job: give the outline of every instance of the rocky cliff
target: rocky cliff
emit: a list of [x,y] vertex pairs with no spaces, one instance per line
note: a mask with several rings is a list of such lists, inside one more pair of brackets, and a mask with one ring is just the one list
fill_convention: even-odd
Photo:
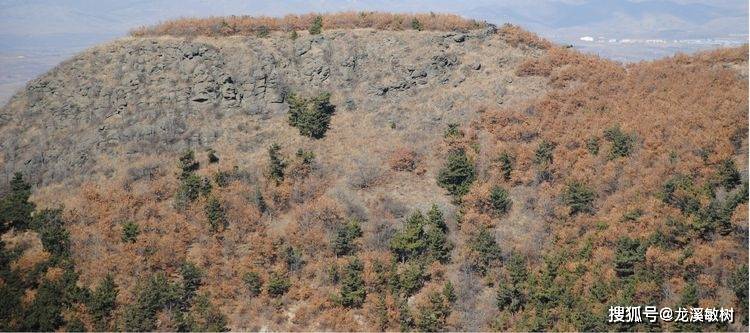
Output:
[[[0,135],[2,175],[7,179],[15,171],[22,171],[41,184],[111,174],[114,164],[125,164],[133,156],[174,152],[186,147],[195,148],[221,146],[225,153],[236,152],[238,160],[246,162],[273,141],[301,141],[283,134],[286,109],[285,95],[291,92],[303,95],[329,91],[340,115],[334,118],[330,140],[356,146],[357,133],[349,128],[361,122],[416,142],[440,136],[446,123],[464,123],[475,114],[476,105],[510,103],[534,95],[542,89],[539,79],[515,77],[514,69],[521,60],[540,55],[540,50],[511,47],[491,28],[467,33],[378,31],[369,29],[329,31],[321,35],[305,35],[293,41],[285,34],[274,34],[267,38],[241,37],[181,39],[167,37],[126,38],[83,52],[32,82],[5,106],[0,114]],[[371,153],[379,144],[369,142],[356,148]]]

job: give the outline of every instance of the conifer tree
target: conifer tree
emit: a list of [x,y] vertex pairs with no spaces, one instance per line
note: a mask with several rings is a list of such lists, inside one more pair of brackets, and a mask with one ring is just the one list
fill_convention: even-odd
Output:
[[437,206],[433,204],[428,214],[426,229],[425,233],[427,249],[432,259],[445,263],[450,260],[450,253],[453,248],[453,244],[447,239],[447,226],[442,213]]
[[417,327],[420,331],[429,332],[435,332],[442,331],[446,325],[448,316],[450,315],[451,310],[449,305],[443,297],[441,293],[437,292],[431,292],[428,296],[428,304],[419,307],[419,316],[417,322]]
[[358,220],[353,219],[348,223],[338,227],[336,231],[336,235],[333,242],[334,253],[338,256],[352,254],[356,249],[356,245],[354,244],[354,240],[362,235],[362,231]]
[[456,300],[456,296],[454,287],[451,281],[450,280],[445,283],[445,284],[443,288],[443,297],[450,303],[454,303]]
[[112,313],[116,307],[116,301],[119,291],[111,274],[108,274],[100,283],[93,292],[87,305],[96,326],[96,330],[101,331],[109,331],[108,321]]
[[180,169],[179,180],[185,180],[189,176],[193,174],[199,167],[199,163],[195,159],[195,155],[193,150],[187,148],[182,154],[179,159],[179,165]]
[[138,225],[131,221],[129,221],[123,224],[122,228],[121,241],[129,243],[135,243],[140,232]]
[[288,291],[291,286],[291,284],[288,278],[282,274],[275,272],[272,273],[267,285],[267,290],[268,294],[272,297],[280,297]]
[[437,205],[438,204],[433,204],[427,214],[428,221],[430,225],[437,227],[441,232],[447,232],[447,225],[444,216],[442,212]]
[[70,232],[64,228],[65,223],[62,217],[62,209],[46,209],[35,215],[34,225],[37,226],[40,238],[45,251],[49,252],[55,259],[68,258],[70,249]]
[[501,216],[505,214],[511,209],[512,203],[508,191],[504,188],[498,186],[494,186],[491,190],[490,197],[490,202],[494,211],[495,215]]
[[398,274],[400,291],[406,296],[410,296],[418,292],[423,287],[425,280],[424,274],[425,268],[423,264],[419,262],[414,261],[406,264],[399,276]]
[[635,135],[631,134],[627,134],[621,130],[619,125],[616,125],[611,128],[607,129],[604,134],[604,138],[612,144],[608,158],[613,159],[621,157],[627,157],[633,151],[636,139]]
[[291,126],[296,127],[301,135],[316,139],[320,139],[324,137],[329,127],[330,121],[332,116],[335,112],[335,106],[330,103],[330,93],[323,93],[312,98],[302,98],[290,93],[287,98],[290,107],[289,112],[288,122]]
[[417,257],[423,253],[427,247],[425,240],[423,227],[425,223],[425,219],[421,212],[417,210],[406,220],[405,227],[400,231],[391,239],[390,246],[391,250],[397,255],[399,261],[403,262],[409,259]]
[[346,307],[359,307],[364,303],[366,292],[363,277],[362,279],[363,264],[358,258],[354,258],[349,261],[344,270],[344,275],[342,281],[341,294],[340,296],[342,305]]
[[511,175],[514,167],[515,161],[514,157],[507,152],[503,152],[499,158],[501,172],[503,179],[507,181],[511,179]]
[[260,192],[260,188],[256,187],[255,192],[254,201],[257,207],[261,214],[265,213],[267,211],[268,207],[263,196],[261,190]]
[[437,179],[438,185],[442,187],[455,197],[460,197],[467,193],[471,184],[474,182],[476,175],[475,167],[474,166],[467,156],[464,150],[459,150],[451,152],[448,156],[447,160],[442,169],[439,171]]
[[716,181],[720,185],[724,187],[728,190],[733,190],[736,186],[741,184],[741,174],[737,168],[733,159],[726,159],[721,161],[717,167]]
[[24,229],[28,227],[31,220],[31,213],[35,210],[35,205],[28,200],[31,194],[31,187],[23,178],[22,174],[17,172],[14,175],[10,183],[10,192],[0,199],[0,235],[11,228]]
[[594,212],[594,201],[596,198],[596,193],[584,184],[578,181],[569,183],[563,195],[563,200],[570,209],[570,215],[575,215],[581,213],[586,213],[590,214]]
[[26,309],[23,322],[20,331],[53,331],[64,325],[65,321],[62,312],[64,305],[62,296],[63,292],[61,284],[54,281],[45,280],[38,286],[35,297]]
[[311,23],[311,25],[308,30],[311,35],[316,35],[322,33],[323,17],[319,15],[314,18],[312,25]]
[[195,295],[198,289],[203,283],[203,272],[194,264],[190,262],[186,262],[181,265],[180,270],[180,274],[182,277],[182,285],[183,295],[182,300],[183,304],[187,304],[191,302],[192,299]]
[[556,144],[546,140],[542,140],[535,151],[533,162],[541,167],[545,168],[553,163],[553,152],[556,147]]
[[629,276],[634,274],[635,270],[634,268],[635,264],[644,260],[645,250],[641,245],[639,240],[626,237],[623,236],[618,240],[615,253],[615,270],[618,276],[623,277]]
[[480,230],[470,239],[469,244],[472,254],[469,260],[473,269],[477,272],[483,275],[486,274],[489,268],[500,262],[501,258],[501,250],[495,240],[494,236],[485,228],[480,228]]
[[260,275],[256,272],[252,271],[246,273],[243,277],[243,281],[248,289],[251,296],[257,296],[261,293],[262,289],[262,281]]
[[280,153],[281,146],[275,143],[270,146],[268,151],[269,157],[269,178],[274,181],[277,185],[281,183],[284,179],[284,170],[286,167],[286,163]]

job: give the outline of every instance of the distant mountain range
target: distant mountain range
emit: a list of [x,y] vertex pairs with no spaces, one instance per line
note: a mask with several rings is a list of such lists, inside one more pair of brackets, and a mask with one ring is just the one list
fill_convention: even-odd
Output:
[[502,6],[485,5],[476,7],[468,11],[469,16],[496,22],[516,22],[530,29],[552,37],[563,37],[597,33],[621,37],[678,38],[703,38],[734,34],[747,34],[747,4],[729,7],[694,3],[679,3],[671,1],[646,1],[636,2],[624,0],[606,0],[577,3],[568,3],[553,1],[544,1],[537,7],[512,4]]

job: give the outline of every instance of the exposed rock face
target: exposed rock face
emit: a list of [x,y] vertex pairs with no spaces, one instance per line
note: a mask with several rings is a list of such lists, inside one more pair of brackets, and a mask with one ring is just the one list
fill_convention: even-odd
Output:
[[[32,82],[0,111],[0,181],[5,182],[14,171],[23,171],[37,182],[46,184],[111,173],[112,163],[123,163],[136,154],[157,154],[177,151],[188,146],[196,148],[218,145],[240,152],[262,151],[266,142],[279,136],[287,107],[283,100],[288,92],[307,94],[330,91],[339,113],[348,112],[364,115],[377,111],[377,117],[366,118],[375,125],[398,123],[404,137],[439,137],[444,123],[468,121],[478,105],[520,100],[542,90],[540,79],[513,77],[514,66],[525,57],[534,56],[535,51],[512,48],[491,31],[476,31],[465,34],[407,31],[341,30],[292,40],[282,34],[267,38],[235,37],[219,39],[127,38],[86,51]],[[347,140],[346,122],[332,124],[340,140]]]

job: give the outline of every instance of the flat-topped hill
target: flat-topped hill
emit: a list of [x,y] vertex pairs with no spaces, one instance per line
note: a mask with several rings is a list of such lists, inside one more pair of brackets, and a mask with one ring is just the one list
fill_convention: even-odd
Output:
[[533,77],[517,78],[514,67],[530,57],[538,56],[542,50],[532,47],[517,48],[518,42],[487,28],[465,32],[352,30],[331,30],[315,36],[301,31],[299,38],[273,34],[265,38],[238,36],[217,38],[131,37],[93,48],[76,56],[31,83],[6,105],[0,120],[2,140],[2,163],[5,179],[17,170],[28,170],[44,183],[85,178],[112,172],[115,165],[143,154],[176,153],[187,146],[199,149],[220,145],[232,148],[225,155],[236,156],[243,165],[255,159],[272,142],[303,144],[286,123],[286,96],[291,93],[307,96],[329,91],[340,115],[333,118],[330,136],[349,143],[349,147],[340,147],[335,154],[350,154],[359,150],[356,142],[369,132],[374,135],[382,128],[393,133],[392,140],[417,135],[416,142],[440,138],[440,128],[449,123],[464,123],[477,111],[474,105],[495,105],[524,98],[542,91],[541,80]]
[[[31,82],[0,111],[0,331],[188,331],[579,331],[724,330],[747,331],[748,47],[684,55],[627,66],[555,45],[512,25],[496,27],[450,16],[346,13],[268,18],[241,17],[180,20],[134,31],[132,36],[87,50]],[[610,305],[633,306],[734,308],[734,321],[706,323],[661,322],[626,325],[608,322]]]

